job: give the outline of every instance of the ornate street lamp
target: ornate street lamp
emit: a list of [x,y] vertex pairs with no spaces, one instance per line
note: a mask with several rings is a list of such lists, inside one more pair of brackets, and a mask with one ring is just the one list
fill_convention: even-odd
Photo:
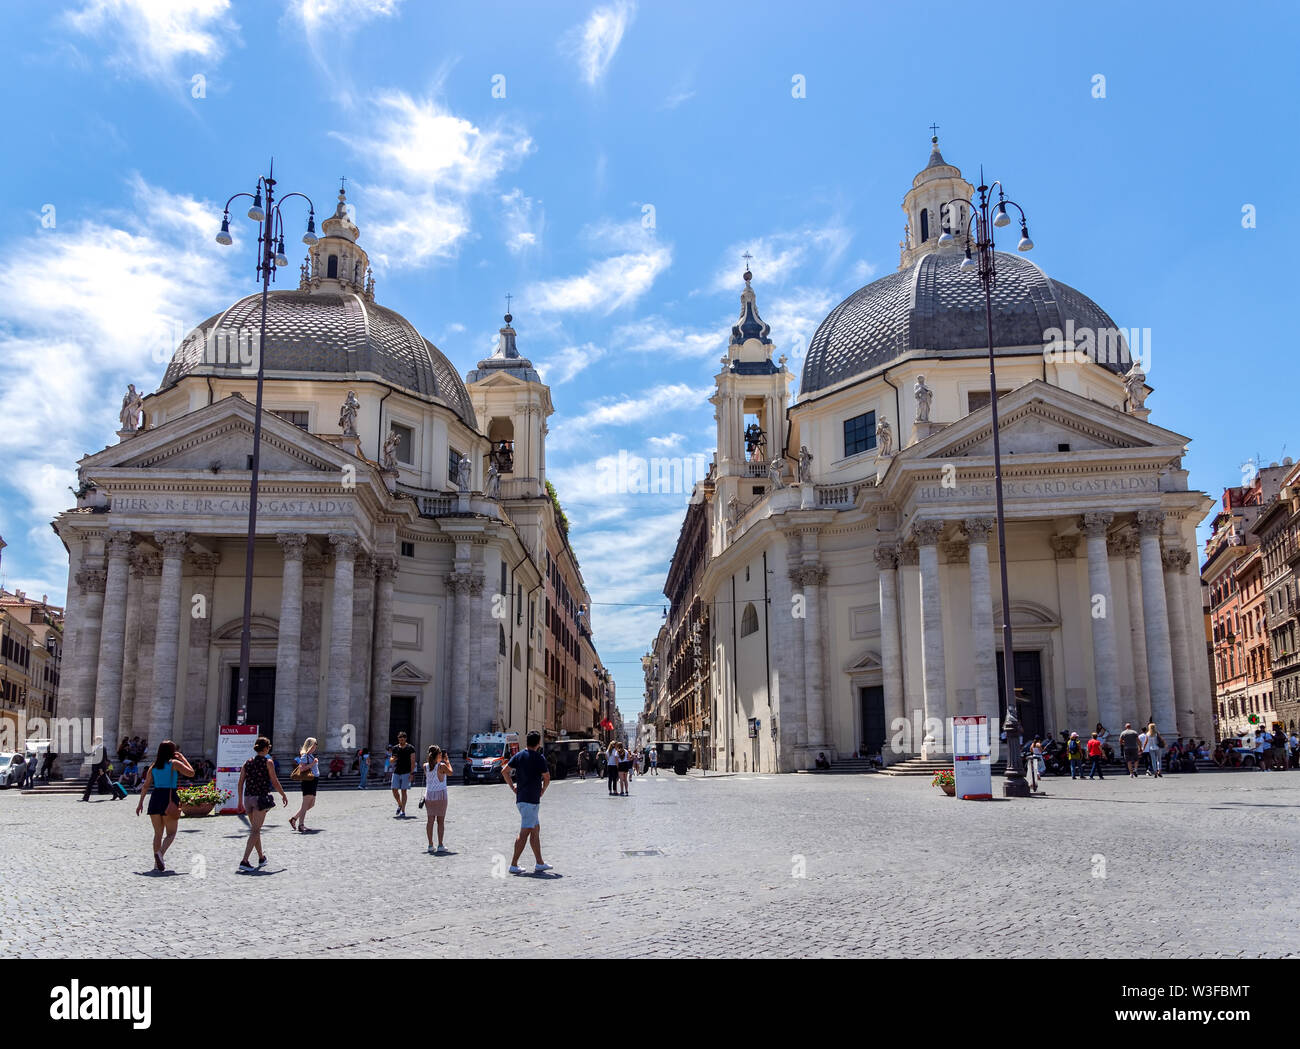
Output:
[[[955,214],[951,205],[964,204],[969,210],[970,218],[965,231],[965,258],[959,268],[967,274],[976,271],[984,289],[995,478],[996,517],[1002,602],[1002,632],[1004,693],[1006,716],[1003,728],[1006,733],[1007,761],[1003,790],[1004,797],[1029,797],[1029,786],[1025,780],[1020,747],[1021,725],[1018,717],[1006,550],[1004,504],[999,432],[997,383],[996,382],[991,291],[996,281],[996,255],[992,228],[1010,226],[1012,219],[1007,207],[1013,207],[1020,216],[1021,234],[1017,249],[1026,253],[1033,248],[1023,210],[1016,202],[1006,199],[1000,181],[986,186],[981,166],[981,184],[977,189],[979,204],[958,198],[948,202],[948,214]],[[991,189],[999,189],[999,199],[990,217]],[[939,244],[952,243],[955,238],[949,230],[939,237]]]
[[220,231],[216,237],[217,243],[228,247],[232,242],[229,226],[229,210],[231,202],[242,197],[252,198],[247,217],[259,224],[257,273],[262,282],[252,457],[238,684],[236,722],[242,725],[246,721],[251,637],[251,613],[259,476],[264,374],[264,351],[269,284],[274,280],[276,269],[287,265],[281,204],[292,197],[302,197],[309,205],[308,225],[301,241],[309,247],[315,244],[314,204],[304,193],[289,193],[276,202],[272,160],[270,174],[258,178],[254,194],[238,193],[231,196],[224,206]]

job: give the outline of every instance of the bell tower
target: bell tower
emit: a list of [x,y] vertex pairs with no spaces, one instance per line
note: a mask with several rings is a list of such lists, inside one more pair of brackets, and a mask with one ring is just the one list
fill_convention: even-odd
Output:
[[[769,336],[770,328],[759,315],[750,269],[745,269],[739,320],[732,328],[726,354],[721,359],[722,368],[715,378],[715,394],[710,399],[715,408],[717,463],[714,510],[724,518],[742,510],[772,487],[771,473],[773,460],[784,482],[790,480],[785,458],[786,422],[785,414],[792,377],[782,356],[778,363],[772,361],[773,343]],[[715,528],[715,536],[723,531]]]
[[[969,208],[960,203],[951,205],[954,214],[949,213],[949,201],[963,201],[971,199],[975,189],[963,179],[959,169],[945,161],[939,150],[937,136],[933,136],[930,156],[926,167],[914,177],[912,187],[904,197],[902,207],[907,217],[903,240],[900,244],[900,270],[912,266],[923,255],[938,251],[964,251],[965,231],[970,219]],[[953,241],[945,245],[938,243],[945,230],[952,233]]]

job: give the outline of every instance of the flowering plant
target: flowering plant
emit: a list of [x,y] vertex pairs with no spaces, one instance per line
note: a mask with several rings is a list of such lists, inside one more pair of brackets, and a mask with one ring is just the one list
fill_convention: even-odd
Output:
[[955,786],[954,770],[950,769],[945,769],[936,772],[933,777],[932,782],[932,786]]
[[181,788],[177,791],[179,804],[183,806],[195,806],[211,804],[224,804],[232,795],[231,791],[217,789],[214,782],[210,782]]

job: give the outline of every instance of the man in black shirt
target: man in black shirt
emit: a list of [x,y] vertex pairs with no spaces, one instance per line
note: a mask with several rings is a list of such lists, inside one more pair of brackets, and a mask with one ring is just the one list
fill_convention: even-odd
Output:
[[536,860],[534,873],[540,874],[553,868],[543,861],[540,843],[539,807],[542,796],[549,785],[550,777],[548,762],[541,752],[541,734],[533,730],[526,737],[527,749],[518,752],[510,760],[503,773],[503,778],[516,796],[516,803],[521,819],[521,830],[516,840],[509,873],[522,874],[518,861],[526,845],[530,844]]
[[394,818],[404,818],[407,799],[412,777],[415,748],[408,743],[406,732],[399,732],[396,745],[392,748],[392,765],[391,788],[394,799],[397,804],[397,810]]

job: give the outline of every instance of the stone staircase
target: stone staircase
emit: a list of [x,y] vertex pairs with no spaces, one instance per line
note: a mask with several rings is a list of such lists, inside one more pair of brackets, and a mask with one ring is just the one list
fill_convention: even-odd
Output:
[[[953,768],[952,760],[936,759],[928,759],[916,756],[878,770],[881,774],[891,776],[932,777],[936,772]],[[992,764],[992,775],[996,777],[1005,773],[1006,761],[999,761]]]
[[880,771],[869,759],[861,758],[844,758],[833,763],[831,769],[808,769],[811,773],[821,775],[854,775],[872,773]]

